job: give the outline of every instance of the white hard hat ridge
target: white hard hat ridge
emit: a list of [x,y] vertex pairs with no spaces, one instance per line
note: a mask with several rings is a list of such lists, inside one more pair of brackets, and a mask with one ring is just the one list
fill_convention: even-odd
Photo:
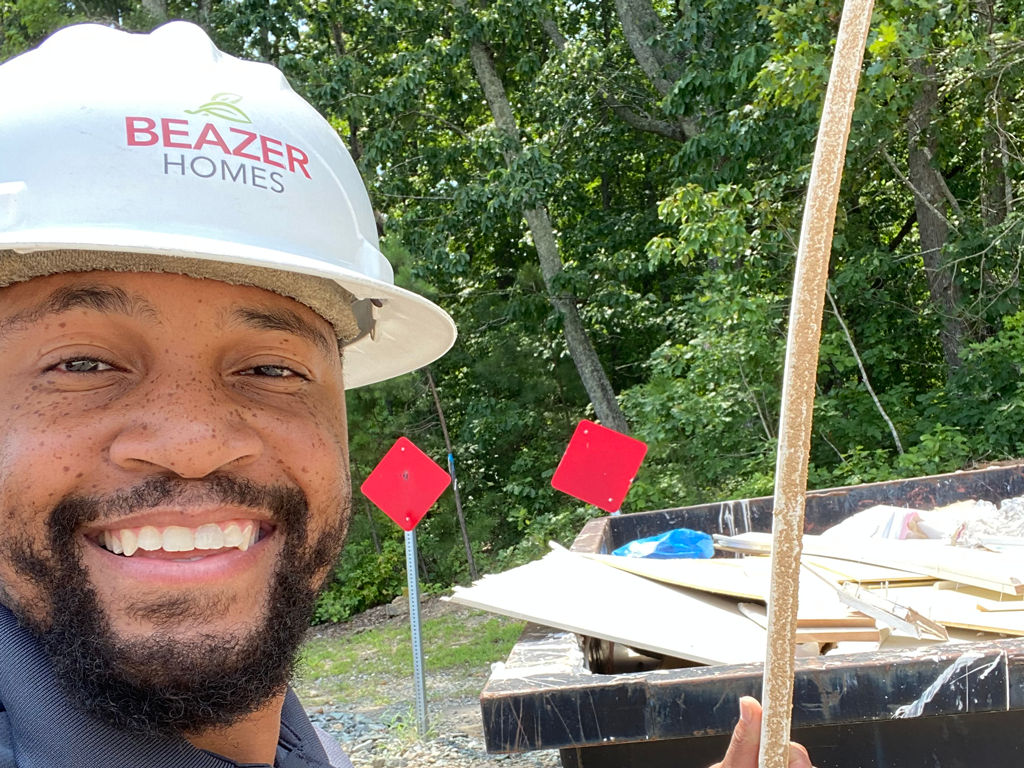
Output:
[[89,23],[59,30],[36,49],[0,66],[0,253],[0,285],[56,272],[101,269],[174,272],[262,287],[302,301],[331,321],[346,346],[345,373],[348,388],[379,381],[426,365],[449,350],[456,333],[448,314],[426,299],[395,286],[392,268],[380,251],[372,206],[356,167],[333,127],[293,90],[279,70],[267,64],[241,60],[219,51],[201,27],[174,21],[147,35],[131,34]]

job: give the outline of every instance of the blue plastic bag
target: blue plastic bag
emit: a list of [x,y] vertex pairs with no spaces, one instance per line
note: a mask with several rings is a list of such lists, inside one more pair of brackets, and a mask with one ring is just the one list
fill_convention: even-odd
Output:
[[617,556],[658,559],[688,558],[695,559],[709,559],[714,555],[714,549],[712,537],[706,533],[681,527],[659,535],[633,541],[613,551],[612,554]]

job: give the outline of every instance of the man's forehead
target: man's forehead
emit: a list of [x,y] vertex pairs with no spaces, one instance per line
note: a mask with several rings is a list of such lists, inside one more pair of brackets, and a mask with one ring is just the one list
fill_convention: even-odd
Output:
[[298,301],[257,287],[231,284],[215,280],[163,273],[86,272],[61,274],[35,278],[0,288],[0,339],[45,320],[78,309],[133,318],[148,323],[160,323],[168,303],[204,304],[216,311],[219,325],[225,327],[242,326],[259,330],[284,332],[307,339],[329,354],[337,349],[332,327],[326,320]]

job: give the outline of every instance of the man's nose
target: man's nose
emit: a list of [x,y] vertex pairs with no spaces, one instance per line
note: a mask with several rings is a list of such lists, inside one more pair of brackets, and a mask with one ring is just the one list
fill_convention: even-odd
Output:
[[155,393],[145,399],[148,405],[141,405],[135,418],[119,433],[110,446],[110,460],[119,467],[134,471],[156,468],[170,471],[184,478],[200,478],[222,469],[236,469],[254,462],[263,452],[263,442],[257,429],[246,420],[237,404],[211,386],[194,385],[163,394]]

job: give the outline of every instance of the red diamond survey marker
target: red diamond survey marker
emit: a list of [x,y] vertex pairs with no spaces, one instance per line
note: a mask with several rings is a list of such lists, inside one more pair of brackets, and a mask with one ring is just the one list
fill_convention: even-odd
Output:
[[402,437],[394,445],[362,484],[361,491],[403,530],[412,531],[450,483],[449,474],[406,438]]
[[640,441],[584,419],[578,426],[567,448],[551,481],[553,487],[608,512],[614,512],[619,509],[647,452],[647,445]]

